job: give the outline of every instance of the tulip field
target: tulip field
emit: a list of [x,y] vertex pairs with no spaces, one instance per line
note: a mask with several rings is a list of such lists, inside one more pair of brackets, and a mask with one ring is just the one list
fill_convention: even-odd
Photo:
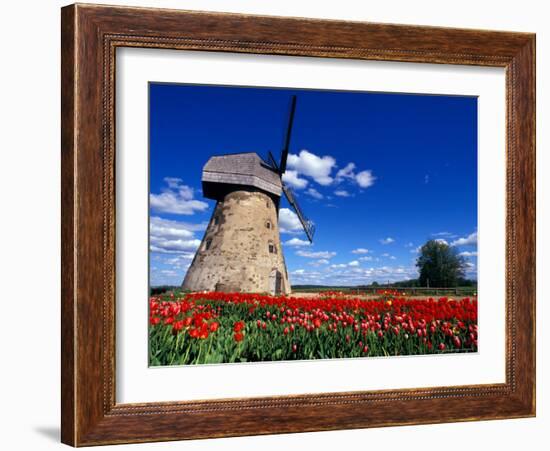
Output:
[[235,293],[185,293],[173,292],[151,297],[149,303],[149,365],[154,366],[268,361],[395,356],[478,351],[477,298],[407,298],[397,291],[380,290],[374,298],[335,292],[324,292],[312,297],[277,297],[264,295]]

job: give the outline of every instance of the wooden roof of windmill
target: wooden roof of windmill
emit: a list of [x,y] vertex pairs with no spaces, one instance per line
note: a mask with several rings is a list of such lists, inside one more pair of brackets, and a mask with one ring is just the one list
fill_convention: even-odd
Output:
[[280,197],[282,193],[282,183],[280,174],[274,170],[271,166],[263,161],[257,153],[253,152],[242,153],[214,156],[209,159],[203,169],[202,178],[203,185],[206,183],[219,183],[233,185],[240,185],[254,187],[275,195]]

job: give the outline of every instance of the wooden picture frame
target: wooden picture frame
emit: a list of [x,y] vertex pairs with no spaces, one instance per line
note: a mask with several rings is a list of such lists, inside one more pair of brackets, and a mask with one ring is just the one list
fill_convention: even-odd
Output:
[[[62,442],[76,446],[359,428],[398,425],[529,417],[535,415],[535,34],[475,30],[208,13],[171,10],[83,5],[76,4],[62,8],[62,342],[61,346],[62,366]],[[274,397],[131,404],[118,404],[115,399],[115,175],[114,108],[116,47],[138,47],[375,60],[504,67],[506,71],[506,383],[500,384],[390,390]]]

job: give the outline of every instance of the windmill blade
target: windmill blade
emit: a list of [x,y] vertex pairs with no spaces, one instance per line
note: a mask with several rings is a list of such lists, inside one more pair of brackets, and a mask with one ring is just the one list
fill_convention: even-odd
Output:
[[299,219],[310,242],[313,242],[313,236],[315,232],[315,226],[313,222],[306,218],[296,200],[293,194],[291,189],[287,185],[283,184],[283,191],[287,200],[292,207],[295,211]]
[[283,147],[281,155],[281,160],[279,166],[279,172],[281,175],[286,171],[286,167],[288,155],[293,123],[294,116],[296,104],[296,96],[292,94],[290,101],[290,106],[287,126],[283,143]]
[[268,162],[272,167],[275,171],[279,173],[279,167],[271,151],[268,151]]

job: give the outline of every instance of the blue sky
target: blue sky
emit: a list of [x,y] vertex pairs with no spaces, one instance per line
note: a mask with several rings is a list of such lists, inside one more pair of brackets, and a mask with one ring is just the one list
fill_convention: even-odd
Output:
[[201,197],[201,169],[211,155],[253,151],[264,157],[271,151],[278,157],[281,150],[290,94],[298,95],[285,182],[292,187],[304,212],[316,225],[314,243],[309,244],[286,200],[282,200],[280,216],[281,239],[292,284],[356,285],[376,281],[382,283],[417,277],[415,262],[418,247],[430,239],[441,239],[455,246],[468,260],[468,276],[476,279],[477,263],[477,99],[473,97],[236,87],[159,84],[149,85],[150,111],[150,282],[152,286],[164,284],[180,285],[201,239],[216,202]]

